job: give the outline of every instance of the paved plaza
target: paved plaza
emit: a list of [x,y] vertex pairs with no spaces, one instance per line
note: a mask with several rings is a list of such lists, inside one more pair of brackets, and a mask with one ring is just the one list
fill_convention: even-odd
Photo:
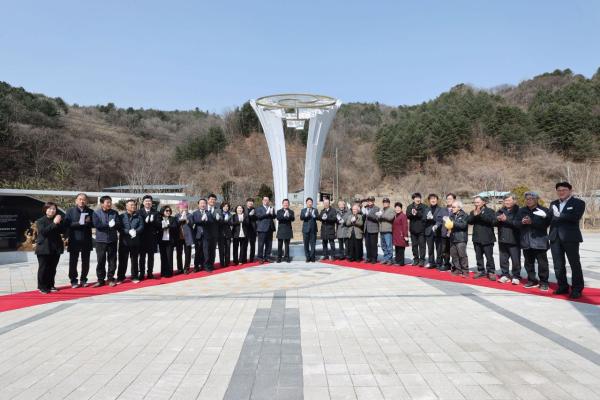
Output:
[[[0,399],[393,399],[600,399],[600,310],[597,306],[494,289],[319,263],[296,262],[267,264],[205,277],[76,300],[46,304],[0,313]],[[17,259],[0,266],[1,294],[35,289],[35,261]],[[600,288],[600,235],[587,235],[582,252],[587,286]],[[56,284],[66,284],[66,255],[62,258]]]

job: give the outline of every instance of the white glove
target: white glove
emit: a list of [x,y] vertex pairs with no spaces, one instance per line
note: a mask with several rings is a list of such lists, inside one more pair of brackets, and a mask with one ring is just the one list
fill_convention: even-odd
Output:
[[443,220],[444,222],[448,220],[450,218],[447,216],[443,216]]
[[220,213],[216,213],[216,220],[219,221],[220,221],[221,218]]
[[109,220],[108,226],[111,228],[115,226],[115,224],[116,224],[114,219],[110,219],[112,220]]
[[327,220],[327,214],[323,214],[322,216],[322,220]]
[[382,211],[377,211],[376,214],[377,217],[381,217],[383,213]]
[[433,225],[432,227],[432,231],[435,232],[436,231],[438,226],[437,225]]
[[154,220],[154,214],[151,214],[150,217],[150,222],[153,222]]
[[187,214],[183,213],[182,215],[181,213],[180,220],[184,220],[187,221]]
[[541,217],[544,218],[547,216],[546,212],[545,212],[542,210],[538,208],[539,209],[535,209],[537,210],[533,212],[533,214]]
[[136,234],[136,230],[134,229],[130,229],[128,232],[131,238],[135,238]]
[[268,213],[271,214],[273,214],[273,210],[274,211],[272,207],[269,207],[268,209]]
[[352,216],[351,221],[352,222],[356,222],[356,216]]
[[555,205],[553,205],[552,208],[554,216],[558,218],[559,216],[560,218],[560,212],[559,208]]
[[208,214],[204,213],[203,212],[201,220],[203,221],[207,221],[207,215]]
[[433,219],[433,215],[431,211],[429,211],[427,215],[427,219],[429,220]]
[[285,210],[284,215],[284,217],[287,217],[285,218],[289,217],[289,213],[288,210]]
[[228,221],[229,219],[229,214],[225,214],[224,217],[224,221]]
[[148,223],[150,222],[150,216],[149,215],[145,218],[145,222]]
[[169,222],[168,220],[164,220],[160,223],[162,224],[162,228],[167,228],[169,226]]
[[250,216],[253,216],[255,211],[253,208],[249,213]]
[[341,215],[338,214],[337,217],[338,222],[342,223],[340,222],[342,222],[342,218]]

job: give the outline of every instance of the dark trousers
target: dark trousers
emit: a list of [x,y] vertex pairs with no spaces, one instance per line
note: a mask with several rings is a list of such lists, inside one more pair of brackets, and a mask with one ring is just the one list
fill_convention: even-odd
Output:
[[338,238],[338,256],[341,260],[342,259],[346,258],[348,255],[348,239],[346,238]]
[[399,246],[395,246],[395,263],[402,266],[405,265],[405,247]]
[[283,257],[283,249],[285,246],[285,260],[288,261],[290,260],[289,247],[290,243],[290,239],[278,239],[278,244],[277,259],[278,261],[282,259]]
[[271,254],[272,246],[273,235],[272,231],[267,232],[257,232],[258,238],[258,252],[257,259],[266,261],[269,260]]
[[[177,269],[181,272],[188,269],[190,267],[191,259],[191,246],[187,246],[185,243],[185,240],[178,240],[176,243],[177,265]],[[183,258],[185,255],[185,259]]]
[[363,248],[363,243],[362,238],[360,239],[356,238],[354,232],[352,232],[350,237],[348,241],[348,257],[350,261],[357,261],[362,260]]
[[376,232],[374,233],[365,233],[365,244],[367,256],[366,257],[367,261],[377,261],[377,257],[378,233]]
[[60,258],[60,254],[53,254],[49,255],[37,255],[38,261],[38,273],[37,277],[38,283],[38,289],[43,290],[50,290],[55,284],[55,278],[57,266]]
[[256,255],[256,249],[255,251],[256,243],[256,234],[251,234],[253,235],[248,235],[247,240],[247,245],[249,250],[248,261],[252,263],[255,259]]
[[424,233],[411,233],[410,236],[411,236],[413,259],[413,265],[425,265],[426,247],[426,241]]
[[559,239],[551,243],[551,252],[553,260],[555,274],[559,288],[564,289],[568,288],[568,282],[566,274],[566,264],[565,255],[569,262],[572,273],[572,291],[576,291],[581,292],[584,287],[584,280],[580,261],[579,248],[579,242],[563,242]]
[[209,253],[208,244],[208,240],[204,237],[195,239],[194,267],[196,269],[204,268],[206,256],[205,255]]
[[233,238],[233,264],[243,263],[247,263],[247,247],[248,243],[247,238]]
[[139,277],[138,259],[139,255],[139,247],[134,247],[126,246],[120,241],[118,251],[118,261],[117,280],[122,281],[126,278],[128,259],[132,260],[131,261],[131,279],[138,279]]
[[[140,249],[139,258],[140,277],[143,278],[147,271],[147,275],[150,276],[153,274],[154,262],[154,252],[152,251],[150,252],[145,249]],[[146,268],[146,256],[147,258],[147,270]]]
[[549,274],[549,264],[547,256],[547,250],[525,249],[523,250],[524,260],[524,266],[528,276],[528,280],[532,282],[538,282],[538,279],[536,277],[535,264],[536,260],[538,264],[538,271],[539,281],[546,283],[548,282]]
[[450,243],[450,255],[452,259],[453,269],[463,273],[468,273],[469,271],[467,251],[467,242],[459,242],[457,243]]
[[441,259],[440,253],[441,251],[441,237],[436,236],[433,234],[426,237],[426,243],[428,258],[428,263],[432,265],[438,265],[438,259]]
[[330,256],[333,258],[335,255],[335,239],[322,239],[323,255],[324,257],[328,257]]
[[[108,276],[108,280],[113,280],[116,271],[117,263],[117,242],[108,243],[96,242],[97,264],[96,272],[98,281],[103,283]],[[108,275],[105,267],[108,262]]]
[[169,241],[165,241],[161,240],[159,243],[159,248],[161,263],[161,270],[160,275],[163,277],[173,277],[173,255],[174,245]]
[[231,242],[231,238],[220,237],[218,243],[219,256],[220,264],[221,267],[227,267],[230,261]]
[[71,283],[73,284],[78,282],[78,275],[77,266],[80,253],[81,255],[82,264],[81,269],[81,282],[83,283],[87,282],[87,276],[89,271],[90,259],[90,250],[71,250],[69,254],[69,278]]
[[449,237],[440,237],[440,251],[438,252],[438,256],[437,265],[440,266],[444,265],[449,268],[451,267],[450,260],[450,247],[451,245]]
[[316,233],[314,232],[311,232],[307,233],[303,233],[303,239],[304,249],[306,261],[311,261],[315,259],[316,237]]
[[205,257],[204,268],[210,270],[214,269],[214,265],[216,256],[218,237],[209,237],[206,238],[208,248],[208,252],[205,252]]
[[[519,245],[513,244],[499,243],[499,260],[502,276],[516,278],[520,279],[521,275],[521,258],[520,249]],[[512,264],[512,273],[509,273],[509,260]]]
[[[476,262],[478,271],[481,272],[487,270],[487,273],[495,273],[495,264],[493,256],[493,248],[494,244],[489,244],[473,243],[476,257]],[[485,265],[484,262],[484,255],[485,257]]]

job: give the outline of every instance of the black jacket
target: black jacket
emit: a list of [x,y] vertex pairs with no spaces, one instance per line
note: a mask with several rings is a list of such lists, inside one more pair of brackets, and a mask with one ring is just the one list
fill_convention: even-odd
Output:
[[266,233],[270,232],[274,232],[275,230],[274,220],[276,216],[275,214],[274,208],[272,208],[273,212],[271,213],[267,213],[267,208],[262,205],[255,209],[256,223],[256,231],[259,232]]
[[218,226],[219,232],[219,238],[231,239],[233,236],[233,232],[232,230],[233,226],[232,222],[233,218],[233,214],[229,211],[225,212],[221,210],[220,213],[220,218]]
[[[158,243],[164,243],[166,242],[171,244],[175,244],[179,236],[179,225],[177,219],[172,216],[167,217],[168,224],[166,228],[162,228],[162,221],[166,219],[161,215],[161,228],[158,232]],[[165,241],[162,236],[167,229],[169,233],[169,239]]]
[[289,216],[285,217],[285,211],[283,208],[277,211],[276,217],[278,221],[277,235],[277,239],[292,239],[293,236],[292,223],[295,220],[294,211],[288,208],[288,215]]
[[140,250],[149,253],[156,253],[158,242],[158,235],[162,229],[160,223],[162,218],[156,210],[152,209],[147,213],[143,207],[137,212],[144,221],[144,228],[140,240]]
[[246,213],[241,215],[245,216],[243,217],[241,223],[238,214],[233,215],[231,220],[232,230],[232,234],[233,238],[240,238],[240,231],[242,231],[244,235],[243,237],[247,239],[249,234],[252,230],[251,221],[249,221]]
[[[121,243],[128,247],[139,247],[141,242],[142,233],[144,229],[144,221],[137,211],[130,215],[126,212],[119,215],[119,222],[120,220],[119,229],[120,234],[119,238]],[[136,230],[136,235],[133,239],[128,232],[132,229]]]
[[246,233],[249,240],[256,240],[257,226],[256,222],[257,218],[256,215],[256,211],[255,207],[249,208],[244,207],[244,224],[247,229]]
[[[409,232],[412,234],[425,234],[425,219],[428,211],[428,207],[421,203],[422,204],[417,205],[413,202],[407,207],[406,212],[407,217],[409,221]],[[417,211],[415,215],[413,215],[413,209],[416,209]]]
[[552,243],[558,239],[559,239],[563,242],[582,242],[583,239],[579,225],[581,219],[585,211],[586,205],[584,201],[571,196],[565,205],[559,217],[555,217],[553,213],[553,206],[560,210],[560,201],[558,200],[553,201],[550,206],[550,212],[552,215],[549,238]]
[[454,226],[451,230],[450,237],[450,241],[453,243],[464,243],[468,242],[468,222],[469,216],[461,209],[457,214],[450,213],[449,219],[453,222]]
[[428,206],[425,212],[424,223],[425,226],[424,229],[425,236],[436,236],[440,236],[439,232],[437,232],[437,227],[435,234],[433,228],[436,224],[436,214],[440,214],[440,208],[437,204],[436,206]]
[[54,224],[53,219],[43,216],[36,221],[37,233],[35,253],[37,255],[51,255],[62,254],[64,250],[64,246],[61,234],[65,232],[64,218],[60,224]]
[[[91,251],[93,247],[92,238],[92,232],[93,222],[92,220],[93,210],[86,206],[82,211],[77,207],[69,208],[66,213],[64,223],[67,230],[68,244],[68,252]],[[83,212],[87,214],[84,218],[84,224],[80,225],[80,217]]]
[[504,207],[497,211],[496,216],[500,216],[502,214],[506,215],[506,221],[496,221],[498,237],[498,242],[501,243],[511,245],[520,245],[520,231],[515,222],[519,209],[518,205],[514,205],[511,209]]
[[[547,208],[540,206],[533,209],[526,207],[520,208],[516,218],[515,223],[520,228],[521,248],[525,250],[529,249],[540,250],[547,250],[549,246],[548,239],[548,226],[550,225],[551,217],[551,213]],[[525,216],[529,216],[532,220],[532,224],[522,224],[522,220]],[[545,217],[533,214],[537,209],[547,214]]]
[[468,222],[473,225],[472,238],[472,242],[484,245],[493,244],[496,240],[494,229],[496,218],[495,212],[491,209],[485,206],[483,206],[479,215],[475,215],[473,210],[469,215]]
[[[333,207],[329,207],[329,210],[323,209],[319,212],[318,218],[321,223],[321,240],[336,240],[336,233],[337,215],[336,211]],[[324,220],[322,219],[325,214],[328,217]]]
[[318,210],[314,207],[310,209],[312,213],[308,214],[309,208],[302,208],[299,219],[303,221],[302,230],[303,233],[317,233],[317,228],[316,219],[318,216]]

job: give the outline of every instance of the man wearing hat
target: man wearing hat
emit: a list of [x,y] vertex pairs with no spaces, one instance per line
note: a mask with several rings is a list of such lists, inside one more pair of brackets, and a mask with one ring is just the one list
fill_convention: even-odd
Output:
[[365,208],[365,219],[366,217],[364,232],[365,230],[365,234],[366,261],[375,264],[377,261],[377,250],[379,227],[379,207],[374,205],[375,199],[372,195],[367,200],[367,204]]
[[379,222],[380,242],[383,253],[383,264],[393,265],[393,242],[392,227],[395,217],[395,211],[390,205],[390,199],[386,197],[383,200],[382,204],[383,208],[376,213],[379,215]]

